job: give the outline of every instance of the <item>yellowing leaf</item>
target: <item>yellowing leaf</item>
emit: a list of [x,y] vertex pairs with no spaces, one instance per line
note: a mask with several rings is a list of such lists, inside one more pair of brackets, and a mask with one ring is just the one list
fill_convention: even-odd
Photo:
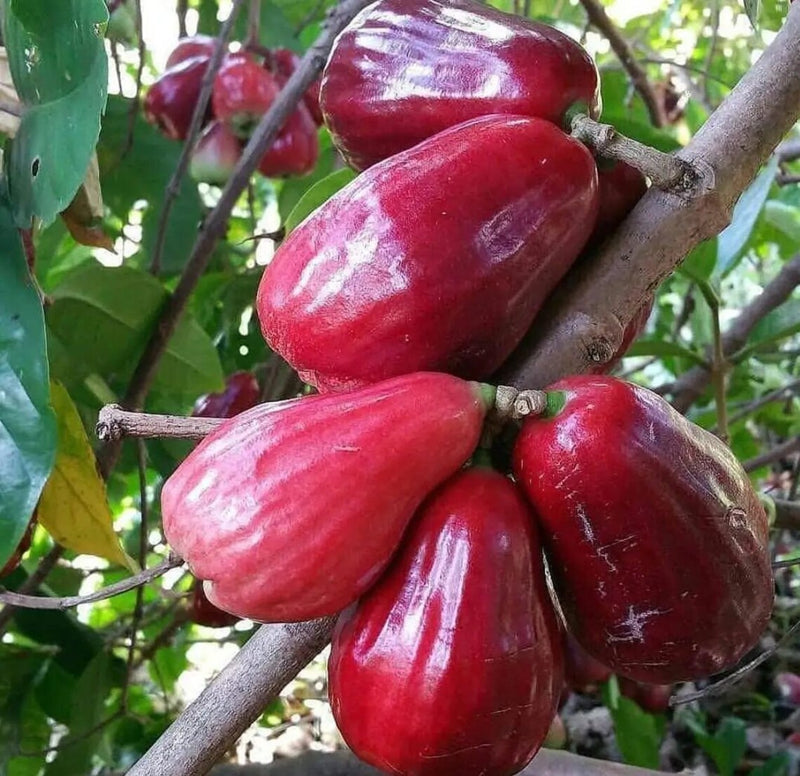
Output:
[[58,446],[55,465],[42,493],[38,508],[39,522],[58,543],[75,552],[97,556],[125,566],[133,571],[138,570],[135,561],[124,552],[114,531],[112,517],[107,501],[105,485],[97,472],[95,456],[76,408],[66,390],[59,383],[51,383],[51,402],[57,418],[58,434]]
[[78,243],[92,247],[101,247],[114,253],[114,244],[110,237],[104,233],[102,226],[102,217],[104,213],[104,207],[99,177],[99,170],[96,152],[92,157],[84,181],[67,209],[62,212],[61,216],[71,235]]

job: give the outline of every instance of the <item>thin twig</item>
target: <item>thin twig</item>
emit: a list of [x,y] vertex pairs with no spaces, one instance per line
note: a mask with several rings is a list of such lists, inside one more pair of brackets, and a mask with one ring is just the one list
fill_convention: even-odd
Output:
[[25,608],[55,610],[65,610],[83,604],[104,600],[128,591],[154,580],[169,570],[183,564],[182,559],[172,556],[157,566],[143,571],[129,578],[113,584],[93,593],[81,596],[71,596],[59,598],[46,596],[31,596],[9,591],[0,586],[0,601],[16,606]]
[[246,48],[251,45],[260,43],[261,0],[249,0],[247,31],[244,46]]
[[749,416],[762,407],[768,404],[787,398],[792,398],[800,387],[800,379],[792,381],[784,386],[762,396],[738,410],[729,417],[729,423],[734,423]]
[[714,351],[712,370],[716,404],[718,436],[726,445],[729,440],[729,429],[727,413],[727,397],[726,393],[727,363],[725,356],[720,323],[720,306],[718,301],[712,306],[712,316]]
[[179,35],[180,38],[184,38],[188,36],[186,24],[186,19],[188,11],[188,0],[178,0],[176,9],[178,21]]
[[666,123],[662,107],[657,95],[644,70],[638,63],[630,46],[598,0],[580,0],[590,21],[608,40],[611,47],[627,72],[635,88],[642,98],[646,106],[653,125],[657,127],[663,127]]
[[143,32],[143,24],[141,4],[142,0],[134,0],[135,8],[135,25],[137,38],[138,56],[138,61],[135,86],[135,90],[129,111],[126,141],[121,156],[125,157],[132,147],[134,140],[135,123],[139,112],[141,98],[142,78],[146,53]]
[[103,441],[116,441],[125,437],[144,438],[169,438],[202,439],[218,427],[225,419],[218,418],[188,417],[129,412],[114,404],[103,407],[100,412],[96,430],[97,437]]
[[203,126],[216,75],[227,51],[228,42],[233,32],[234,23],[244,0],[234,0],[229,16],[223,24],[207,67],[201,82],[201,86],[188,131],[183,145],[181,154],[167,186],[160,211],[152,253],[150,267],[151,274],[156,275],[160,273],[167,228],[174,203],[189,165],[192,150]]
[[764,466],[778,461],[800,451],[800,436],[787,441],[760,455],[747,460],[743,464],[745,471],[750,472],[754,471]]

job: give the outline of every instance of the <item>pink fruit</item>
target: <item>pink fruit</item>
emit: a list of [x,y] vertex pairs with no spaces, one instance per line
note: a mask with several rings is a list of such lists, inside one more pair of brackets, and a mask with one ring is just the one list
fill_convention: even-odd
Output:
[[190,174],[195,180],[212,184],[225,184],[230,177],[241,155],[241,143],[225,123],[215,119],[205,129],[199,138],[191,154],[190,165]]

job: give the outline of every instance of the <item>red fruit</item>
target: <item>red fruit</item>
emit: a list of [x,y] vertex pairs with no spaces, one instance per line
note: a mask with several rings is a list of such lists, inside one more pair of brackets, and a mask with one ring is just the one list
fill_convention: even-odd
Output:
[[262,277],[256,305],[266,341],[299,371],[303,379],[325,390],[351,387],[418,370],[441,370],[474,380],[491,375],[524,335],[540,306],[581,250],[594,222],[596,203],[596,168],[587,149],[544,120],[492,115],[471,121],[440,134],[362,174],[307,218],[282,244]]
[[613,166],[601,165],[598,169],[598,194],[599,207],[596,225],[589,242],[591,246],[599,245],[613,233],[647,191],[647,181],[643,174],[636,169],[623,162],[615,162]]
[[362,11],[336,40],[323,74],[320,96],[322,112],[335,143],[351,166],[361,170],[411,147],[442,130],[478,116],[500,114],[534,116],[560,124],[569,108],[582,102],[595,118],[599,113],[599,77],[593,61],[579,44],[552,27],[498,11],[474,0],[381,0]]
[[774,591],[767,549],[768,519],[744,470],[727,447],[717,438],[685,419],[657,394],[610,377],[579,376],[552,385],[553,400],[565,403],[553,416],[526,420],[514,449],[514,472],[539,516],[555,588],[570,631],[589,653],[623,676],[650,683],[668,683],[705,677],[734,665],[757,641],[770,616]]
[[0,571],[0,578],[6,576],[14,571],[19,565],[23,556],[29,549],[31,545],[34,531],[37,523],[37,513],[35,509],[25,531],[17,547]]
[[334,634],[329,665],[329,689],[333,713],[343,736],[358,757],[384,771],[412,776],[468,776],[513,774],[523,768],[541,746],[554,715],[562,680],[560,634],[545,582],[539,543],[530,511],[512,482],[494,471],[476,468],[460,473],[443,485],[422,507],[393,565],[379,583],[352,609],[341,616]]
[[230,418],[258,404],[260,400],[260,388],[257,380],[252,373],[245,371],[241,371],[231,374],[226,380],[225,389],[219,393],[213,393],[199,398],[195,405],[192,415],[202,417]]
[[598,685],[608,680],[613,673],[611,669],[588,654],[571,634],[567,632],[564,638],[564,671],[566,684],[573,692],[589,692],[595,690]]
[[795,747],[800,747],[800,732],[793,732],[787,736],[785,740],[788,745]]
[[166,70],[185,60],[200,56],[210,58],[213,54],[216,44],[216,39],[212,37],[204,35],[197,35],[189,37],[181,38],[169,56],[166,63]]
[[316,396],[258,406],[226,421],[195,448],[164,485],[161,498],[165,535],[173,549],[188,562],[194,574],[205,581],[205,591],[213,604],[240,617],[279,622],[303,620],[338,612],[369,588],[389,561],[413,513],[427,494],[462,465],[477,445],[486,408],[480,386],[443,374],[417,373],[344,395]]
[[793,705],[800,705],[800,677],[795,674],[786,672],[776,674],[774,681],[775,685],[783,700]]
[[261,159],[258,170],[267,177],[278,177],[290,175],[303,175],[309,173],[315,166],[319,152],[317,132],[315,125],[309,113],[303,105],[299,105],[297,110],[293,112],[271,146]]
[[205,595],[201,580],[195,580],[192,591],[192,596],[189,611],[189,619],[196,624],[214,628],[231,626],[238,622],[239,618],[224,611],[213,605]]
[[214,120],[205,129],[199,138],[191,154],[190,165],[190,174],[195,180],[214,184],[225,184],[230,177],[241,155],[241,147],[239,139],[231,132],[227,125],[218,120]]
[[174,67],[164,72],[148,91],[144,103],[144,113],[147,120],[155,125],[170,139],[185,140],[201,88],[202,80],[209,63],[209,57],[195,57],[183,61]]
[[279,87],[272,74],[245,54],[237,53],[226,57],[215,78],[212,95],[212,105],[216,118],[226,123],[239,137],[247,137],[262,116],[269,108],[279,92]]
[[[291,49],[279,48],[272,51],[273,68],[282,86],[297,69],[300,59]],[[321,77],[311,84],[303,96],[303,102],[316,125],[323,125],[323,119],[319,103]]]
[[639,707],[648,712],[658,714],[666,712],[669,708],[669,701],[672,695],[673,684],[650,684],[639,682],[619,676],[618,681],[621,694],[637,703]]

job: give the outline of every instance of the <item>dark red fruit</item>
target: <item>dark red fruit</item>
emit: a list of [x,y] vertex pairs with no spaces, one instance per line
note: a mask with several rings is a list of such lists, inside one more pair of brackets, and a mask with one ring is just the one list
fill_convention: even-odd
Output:
[[230,126],[234,133],[241,137],[247,137],[262,116],[269,108],[279,92],[279,86],[271,73],[244,53],[227,55],[215,78],[212,95],[212,103],[215,117]]
[[181,62],[199,56],[211,58],[216,45],[216,39],[212,37],[204,35],[197,35],[180,39],[171,53],[167,60],[165,69],[169,69]]
[[209,63],[209,57],[195,57],[183,61],[174,67],[164,72],[148,91],[144,103],[144,113],[147,120],[155,125],[170,139],[185,140],[200,92],[202,80]]
[[776,675],[774,679],[774,683],[782,699],[788,703],[796,706],[800,706],[800,676],[793,673],[785,672],[781,672]]
[[191,154],[190,163],[190,174],[195,180],[212,184],[226,184],[241,156],[241,142],[223,122],[215,120],[208,125],[199,138]]
[[618,677],[619,688],[622,695],[636,702],[638,706],[649,713],[658,714],[666,712],[670,707],[669,703],[673,689],[673,684],[650,684],[639,682],[623,677]]
[[612,234],[632,210],[647,191],[647,181],[643,174],[636,169],[623,162],[616,162],[611,165],[601,164],[598,169],[598,196],[599,208],[595,227],[589,242],[590,246],[597,246]]
[[206,417],[230,418],[258,404],[260,399],[260,388],[257,380],[252,373],[245,371],[240,371],[232,374],[226,379],[225,389],[219,393],[214,393],[201,397],[196,403],[192,414],[195,416]]
[[[279,48],[272,52],[272,63],[275,73],[279,76],[278,80],[282,84],[288,80],[297,68],[300,59],[291,49]],[[303,96],[303,102],[316,125],[323,125],[323,119],[319,103],[319,95],[321,82],[321,78],[313,82]]]
[[525,421],[514,451],[514,475],[528,495],[538,515],[555,588],[570,631],[590,654],[623,676],[652,684],[703,678],[734,665],[755,643],[769,620],[774,595],[767,547],[768,519],[744,470],[727,447],[717,438],[687,420],[655,393],[610,377],[579,376],[563,380],[550,387],[554,404],[564,403],[553,415]]
[[259,286],[257,305],[262,331],[269,344],[293,365],[305,380],[325,390],[351,387],[418,370],[442,370],[473,380],[487,377],[501,364],[528,329],[539,307],[579,254],[593,225],[596,208],[596,167],[586,148],[546,121],[522,117],[494,116],[477,119],[444,132],[368,170],[336,194],[292,232],[277,251]]
[[238,622],[239,618],[224,611],[213,605],[205,595],[201,580],[195,580],[192,591],[192,596],[189,609],[189,619],[196,624],[214,628],[221,627],[229,627]]
[[260,161],[258,171],[268,177],[279,177],[291,175],[303,175],[311,172],[316,164],[319,152],[318,139],[316,127],[309,113],[303,105],[299,105],[289,118],[270,147]]
[[579,44],[552,27],[501,12],[474,0],[381,0],[362,11],[336,40],[323,74],[320,98],[323,116],[336,145],[350,165],[360,170],[407,149],[442,130],[478,116],[501,113],[539,117],[560,124],[569,108],[582,102],[595,118],[599,113],[599,77],[593,61]]
[[354,608],[342,614],[334,634],[329,667],[329,690],[334,716],[346,742],[360,758],[386,772],[417,776],[502,776],[520,771],[541,746],[555,713],[562,681],[560,634],[544,578],[540,547],[530,510],[513,484],[499,473],[477,467],[460,473],[443,485],[421,508],[407,538],[389,571]]
[[34,531],[37,523],[37,513],[35,509],[26,530],[13,554],[10,557],[0,571],[0,578],[6,576],[14,571],[19,565],[23,556],[29,549],[31,545]]
[[205,581],[205,592],[213,604],[240,617],[279,622],[302,620],[338,612],[369,588],[389,561],[413,513],[429,492],[466,462],[478,442],[487,405],[480,386],[443,374],[419,373],[398,378],[348,394],[310,397],[257,406],[228,420],[198,445],[164,484],[161,500],[165,535],[173,550],[186,560],[194,574]]
[[608,680],[613,673],[611,669],[587,653],[572,635],[567,632],[564,638],[564,667],[565,681],[570,690],[577,692],[590,692],[596,690],[598,685]]

